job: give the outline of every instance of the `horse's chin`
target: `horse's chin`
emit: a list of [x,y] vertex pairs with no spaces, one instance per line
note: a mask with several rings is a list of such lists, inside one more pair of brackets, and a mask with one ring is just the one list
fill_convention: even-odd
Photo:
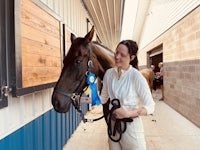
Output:
[[67,113],[68,111],[64,109],[56,109],[54,108],[55,111],[59,113]]
[[57,105],[53,105],[55,111],[59,113],[66,113],[70,110],[71,104],[69,101],[64,101],[66,102],[61,105],[55,106]]

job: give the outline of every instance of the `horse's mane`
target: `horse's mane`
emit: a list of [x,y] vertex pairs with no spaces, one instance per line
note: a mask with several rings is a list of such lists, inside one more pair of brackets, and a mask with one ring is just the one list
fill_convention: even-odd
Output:
[[112,50],[98,42],[99,41],[93,41],[91,42],[102,47],[108,51],[112,53],[114,53]]

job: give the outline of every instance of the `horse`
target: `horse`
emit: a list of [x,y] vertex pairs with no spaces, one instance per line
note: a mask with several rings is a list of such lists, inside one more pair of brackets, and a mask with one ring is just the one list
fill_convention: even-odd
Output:
[[[65,57],[63,62],[64,66],[61,72],[61,74],[55,87],[52,96],[52,104],[55,110],[56,111],[60,113],[65,113],[69,111],[71,102],[75,107],[77,109],[77,104],[76,97],[80,96],[84,91],[84,89],[88,86],[86,82],[86,75],[90,72],[94,73],[100,80],[103,80],[103,77],[106,70],[112,67],[114,67],[115,63],[114,62],[114,53],[113,51],[98,43],[93,41],[92,40],[94,32],[94,25],[91,30],[84,36],[86,37],[79,37],[77,38],[72,32],[71,35],[71,46],[69,50],[67,55]],[[149,77],[147,72],[145,76],[148,82],[149,81],[150,81],[151,76]]]
[[152,94],[153,88],[153,83],[154,73],[151,69],[147,68],[140,70],[141,73],[145,78],[146,79],[150,89],[150,90]]

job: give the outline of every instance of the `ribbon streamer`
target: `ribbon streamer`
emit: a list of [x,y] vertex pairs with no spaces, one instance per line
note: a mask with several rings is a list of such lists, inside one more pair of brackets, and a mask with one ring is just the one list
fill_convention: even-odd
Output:
[[100,105],[101,101],[100,103],[100,99],[97,91],[97,87],[95,83],[96,78],[95,74],[91,73],[90,72],[87,76],[87,84],[89,84],[91,90],[92,96],[92,106],[95,105]]

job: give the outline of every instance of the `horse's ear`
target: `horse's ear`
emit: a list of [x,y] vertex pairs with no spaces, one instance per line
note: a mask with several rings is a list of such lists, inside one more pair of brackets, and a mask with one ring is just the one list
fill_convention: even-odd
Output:
[[88,34],[84,37],[87,43],[91,42],[94,34],[94,26],[92,26],[92,28]]
[[71,42],[73,42],[76,38],[76,37],[72,32],[71,34]]

